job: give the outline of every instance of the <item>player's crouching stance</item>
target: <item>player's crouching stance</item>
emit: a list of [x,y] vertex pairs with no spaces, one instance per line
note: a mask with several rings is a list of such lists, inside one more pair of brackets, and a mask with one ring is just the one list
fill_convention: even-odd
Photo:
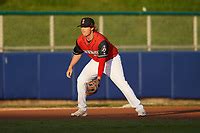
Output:
[[[118,50],[114,45],[109,42],[107,38],[95,30],[95,23],[93,19],[88,17],[86,18],[82,18],[81,23],[79,26],[81,27],[81,34],[76,41],[76,44],[73,50],[73,56],[67,71],[65,75],[69,78],[71,78],[72,73],[74,65],[79,61],[83,52],[88,54],[88,55],[91,59],[87,65],[84,68],[80,74],[77,80],[78,103],[78,111],[75,112],[70,115],[73,116],[87,116],[86,96],[95,93],[98,87],[98,85],[101,79],[103,73],[107,75],[115,84],[122,92],[130,104],[135,109],[138,114],[138,116],[145,116],[146,114],[142,104],[141,104],[139,99],[136,96],[126,80],[125,79],[122,66],[121,61],[120,55],[118,54]],[[92,89],[89,87],[87,87],[91,85],[87,85],[85,84],[92,80],[96,81],[94,82],[96,83],[90,83],[93,85],[90,86],[96,86],[96,90]]]

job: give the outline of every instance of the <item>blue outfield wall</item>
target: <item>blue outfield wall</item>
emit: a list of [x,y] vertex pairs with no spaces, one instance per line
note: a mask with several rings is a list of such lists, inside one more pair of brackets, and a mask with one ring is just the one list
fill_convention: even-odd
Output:
[[173,59],[172,63],[174,67],[173,70],[174,73],[173,78],[172,95],[172,97],[177,98],[187,97],[188,98],[200,98],[200,53],[198,52],[199,53],[193,52],[195,53],[188,52],[190,53],[179,53],[173,54]]
[[58,53],[54,54],[50,53],[40,53],[38,56],[38,67],[39,69],[38,74],[39,78],[38,76],[39,87],[38,85],[39,91],[38,98],[45,99],[70,99],[72,96],[72,84],[71,80],[67,79],[65,75],[66,69],[67,67],[66,63],[71,61],[71,54],[63,53]]
[[141,61],[140,65],[141,69],[141,92],[141,96],[146,97],[171,97],[171,92],[172,74],[171,57],[171,53],[164,53],[158,52],[154,53],[152,52],[150,53],[141,53],[140,55],[141,57],[140,61]]
[[37,78],[38,71],[37,68],[37,56],[34,55],[36,54],[30,53],[14,53],[10,54],[4,54],[3,59],[4,74],[3,79],[4,81],[3,96],[5,99],[26,98],[37,98],[38,94]]
[[[41,53],[0,53],[0,99],[56,99],[75,100],[77,99],[76,80],[81,71],[90,59],[85,54],[74,68],[72,78],[70,79],[66,78],[65,73],[70,62],[72,55],[71,53],[64,53],[60,52],[56,53],[47,52]],[[121,56],[124,73],[127,80],[137,96],[140,98],[151,97],[182,98],[189,98],[200,99],[200,52],[125,52],[120,54]],[[88,97],[88,99],[126,99],[121,92],[112,82],[109,78],[104,75],[98,93]]]

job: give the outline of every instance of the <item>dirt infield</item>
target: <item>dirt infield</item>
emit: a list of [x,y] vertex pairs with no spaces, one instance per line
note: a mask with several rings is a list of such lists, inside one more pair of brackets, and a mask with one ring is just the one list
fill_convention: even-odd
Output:
[[[148,114],[147,116],[142,118],[138,117],[136,112],[131,108],[127,108],[113,107],[115,108],[107,107],[94,107],[88,108],[88,116],[83,119],[136,119],[196,119],[200,120],[200,106],[146,106],[145,108]],[[27,120],[36,119],[75,119],[70,116],[70,113],[76,111],[76,108],[1,108],[0,111],[0,119],[29,119]]]

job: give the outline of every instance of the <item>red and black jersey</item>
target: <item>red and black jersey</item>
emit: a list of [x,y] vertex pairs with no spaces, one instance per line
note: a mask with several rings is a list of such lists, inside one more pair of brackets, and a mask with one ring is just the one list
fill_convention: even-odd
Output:
[[106,37],[101,34],[98,32],[94,32],[94,36],[91,42],[88,42],[84,36],[82,35],[79,36],[76,42],[76,45],[73,52],[75,54],[80,54],[84,52],[88,54],[92,59],[98,62],[99,62],[99,58],[106,58],[106,61],[113,58],[114,57],[118,54],[118,49],[109,42]]
[[78,54],[82,54],[83,52],[87,53],[89,57],[90,57],[94,60],[98,62],[99,62],[98,76],[101,76],[103,72],[104,68],[105,62],[115,57],[118,53],[118,49],[113,45],[109,42],[107,38],[98,32],[94,32],[94,36],[90,43],[87,41],[85,36],[81,35],[78,38],[76,42],[76,46],[74,47],[73,54],[77,55]]

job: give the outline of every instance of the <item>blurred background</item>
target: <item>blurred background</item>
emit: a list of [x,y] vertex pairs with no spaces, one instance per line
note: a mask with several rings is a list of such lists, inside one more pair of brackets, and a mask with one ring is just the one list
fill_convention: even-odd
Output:
[[71,50],[71,49],[75,43],[76,38],[80,33],[80,29],[75,27],[79,24],[82,17],[89,16],[94,18],[98,27],[100,32],[107,36],[113,43],[123,50],[174,50],[197,50],[199,46],[197,44],[200,37],[200,26],[197,25],[200,23],[200,18],[198,17],[200,9],[200,0],[194,0],[146,0],[89,0],[85,1],[79,0],[0,0],[0,9],[1,19],[0,24],[3,25],[0,32],[1,37],[0,48],[5,51],[18,50]]
[[[75,69],[72,80],[65,78],[65,72],[71,57],[71,51],[75,44],[76,39],[80,34],[80,29],[76,27],[80,22],[81,18],[88,16],[94,18],[99,31],[107,37],[111,42],[117,46],[122,54],[123,62],[126,66],[125,74],[131,86],[134,86],[134,91],[140,98],[153,97],[182,98],[191,98],[200,99],[200,55],[199,51],[200,29],[200,0],[0,0],[0,83],[0,99],[59,99],[76,100],[76,79],[82,68],[89,59],[85,56]],[[124,97],[108,78],[104,77],[105,84],[97,96],[96,94],[88,99],[124,99]]]

